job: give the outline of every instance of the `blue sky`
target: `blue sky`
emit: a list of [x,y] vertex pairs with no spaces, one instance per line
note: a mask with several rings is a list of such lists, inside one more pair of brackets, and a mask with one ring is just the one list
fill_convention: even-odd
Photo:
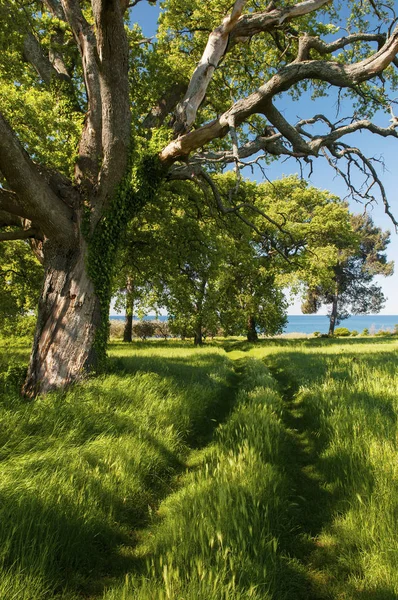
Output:
[[[398,177],[397,158],[398,141],[394,139],[384,139],[366,132],[351,135],[347,139],[351,145],[359,146],[365,155],[382,158],[385,164],[384,172],[380,165],[378,169],[389,199],[392,210],[398,221]],[[374,222],[385,230],[391,230],[391,242],[388,248],[388,258],[395,261],[397,274],[387,278],[381,277],[375,279],[382,287],[385,295],[388,299],[386,305],[380,314],[398,314],[398,236],[390,219],[384,212],[384,208],[381,202],[370,209]],[[294,121],[303,118],[307,118],[321,112],[325,114],[334,116],[336,112],[336,103],[334,98],[325,98],[314,101],[302,97],[297,101],[293,101],[285,95],[281,99],[278,107],[285,117]],[[322,189],[326,189],[343,198],[347,195],[347,190],[342,179],[336,176],[333,170],[321,159],[316,159],[314,163],[313,173],[310,179],[311,184]],[[138,22],[142,28],[144,35],[149,37],[156,34],[156,24],[160,9],[158,5],[152,6],[145,2],[139,2],[132,12],[132,21]],[[299,168],[295,160],[291,159],[285,162],[276,162],[267,167],[267,177],[272,180],[287,175],[298,172]],[[385,127],[389,125],[390,115],[383,111],[376,115],[377,123]],[[354,212],[363,212],[364,208],[360,203],[350,202],[350,209]],[[301,314],[299,301],[290,307],[289,314]],[[258,181],[262,181],[262,175],[260,171],[252,177]],[[345,115],[342,109],[341,116]],[[304,171],[304,176],[309,176]]]

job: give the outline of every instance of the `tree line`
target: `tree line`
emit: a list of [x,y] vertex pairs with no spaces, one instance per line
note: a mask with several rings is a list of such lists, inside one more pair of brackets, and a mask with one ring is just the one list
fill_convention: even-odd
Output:
[[[393,268],[385,253],[390,234],[375,226],[369,214],[357,215],[350,213],[347,203],[325,191],[318,190],[297,176],[289,176],[271,183],[240,182],[239,200],[245,207],[243,220],[211,209],[201,187],[194,188],[182,181],[165,184],[155,203],[148,205],[129,223],[117,254],[113,291],[117,309],[125,311],[124,341],[131,341],[133,334],[143,339],[154,335],[156,326],[146,321],[133,325],[133,315],[140,317],[167,311],[169,324],[158,324],[160,336],[175,335],[194,340],[195,345],[202,345],[204,337],[246,335],[248,341],[256,342],[259,334],[274,335],[282,332],[287,320],[286,287],[303,296],[303,313],[317,312],[322,304],[331,305],[329,334],[333,335],[335,326],[351,314],[378,313],[386,300],[380,287],[373,282],[375,274],[391,275]],[[18,317],[32,312],[38,300],[42,270],[27,242],[15,242],[12,256],[3,255],[4,275],[8,284],[4,288],[0,306],[3,319],[3,330],[13,331]],[[227,191],[233,183],[234,174],[227,173],[216,176],[218,188]]]

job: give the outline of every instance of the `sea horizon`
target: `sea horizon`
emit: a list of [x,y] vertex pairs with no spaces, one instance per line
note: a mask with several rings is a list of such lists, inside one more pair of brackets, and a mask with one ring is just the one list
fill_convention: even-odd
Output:
[[[386,315],[354,315],[342,321],[338,327],[346,327],[351,331],[355,330],[362,334],[363,329],[368,329],[370,333],[376,333],[381,330],[393,330],[398,323],[398,315]],[[283,332],[286,333],[303,333],[310,334],[317,331],[321,333],[327,333],[329,328],[329,319],[327,315],[288,315],[288,320]],[[154,315],[147,315],[143,320],[154,320],[167,321],[167,315],[160,315],[157,317]],[[110,320],[124,320],[124,315],[111,315]],[[136,316],[133,320],[139,320]]]

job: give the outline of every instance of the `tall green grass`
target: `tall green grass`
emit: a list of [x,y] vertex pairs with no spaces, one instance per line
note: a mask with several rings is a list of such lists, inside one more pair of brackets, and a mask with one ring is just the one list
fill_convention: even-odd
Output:
[[147,534],[136,552],[147,562],[143,576],[130,576],[121,588],[107,591],[104,600],[154,600],[183,598],[187,600],[238,600],[249,598],[265,600],[273,598],[289,598],[278,593],[279,577],[286,573],[279,549],[279,537],[289,529],[289,483],[283,470],[283,449],[286,442],[286,432],[281,417],[283,406],[274,381],[265,366],[259,361],[252,360],[247,363],[234,410],[226,422],[217,429],[214,443],[198,455],[193,455],[191,467],[181,482],[179,489],[161,504],[155,524]]
[[398,377],[397,373],[398,345],[396,341],[379,342],[356,343],[342,341],[320,345],[302,344],[276,346],[251,351],[256,356],[262,355],[278,377],[288,396],[293,398],[292,411],[296,413],[299,431],[313,446],[310,466],[318,479],[321,526],[313,537],[314,545],[307,559],[307,566],[311,571],[320,596],[324,598],[386,600],[398,599]]
[[0,600],[234,600],[391,600],[398,597],[398,411],[397,342],[393,339],[317,340],[271,341],[255,346],[235,342],[228,345],[228,352],[217,346],[196,349],[176,341],[111,345],[108,374],[28,403],[19,397],[18,386],[30,349],[22,343],[0,349]]
[[188,442],[200,444],[214,427],[214,418],[229,401],[232,368],[222,351],[212,350],[198,353],[184,348],[160,349],[142,349],[138,356],[135,347],[129,350],[125,349],[123,370],[113,363],[112,373],[76,386],[63,393],[52,394],[29,403],[20,398],[9,377],[5,379],[0,404],[0,594],[1,600],[75,599],[82,596],[100,597],[105,586],[135,566],[134,548],[137,542],[137,530],[150,521],[157,508],[159,499],[169,492],[173,477],[183,469],[189,451]]

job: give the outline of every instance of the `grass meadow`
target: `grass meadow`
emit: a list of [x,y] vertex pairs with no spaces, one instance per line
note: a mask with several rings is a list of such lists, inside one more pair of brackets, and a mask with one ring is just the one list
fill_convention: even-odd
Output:
[[0,600],[352,600],[392,600],[398,598],[398,413],[397,338],[385,338],[270,340],[253,345],[237,341],[218,340],[200,350],[173,340],[162,342],[110,343],[108,373],[62,391],[29,402],[19,396],[19,386],[30,353],[27,340],[2,340],[0,357]]

